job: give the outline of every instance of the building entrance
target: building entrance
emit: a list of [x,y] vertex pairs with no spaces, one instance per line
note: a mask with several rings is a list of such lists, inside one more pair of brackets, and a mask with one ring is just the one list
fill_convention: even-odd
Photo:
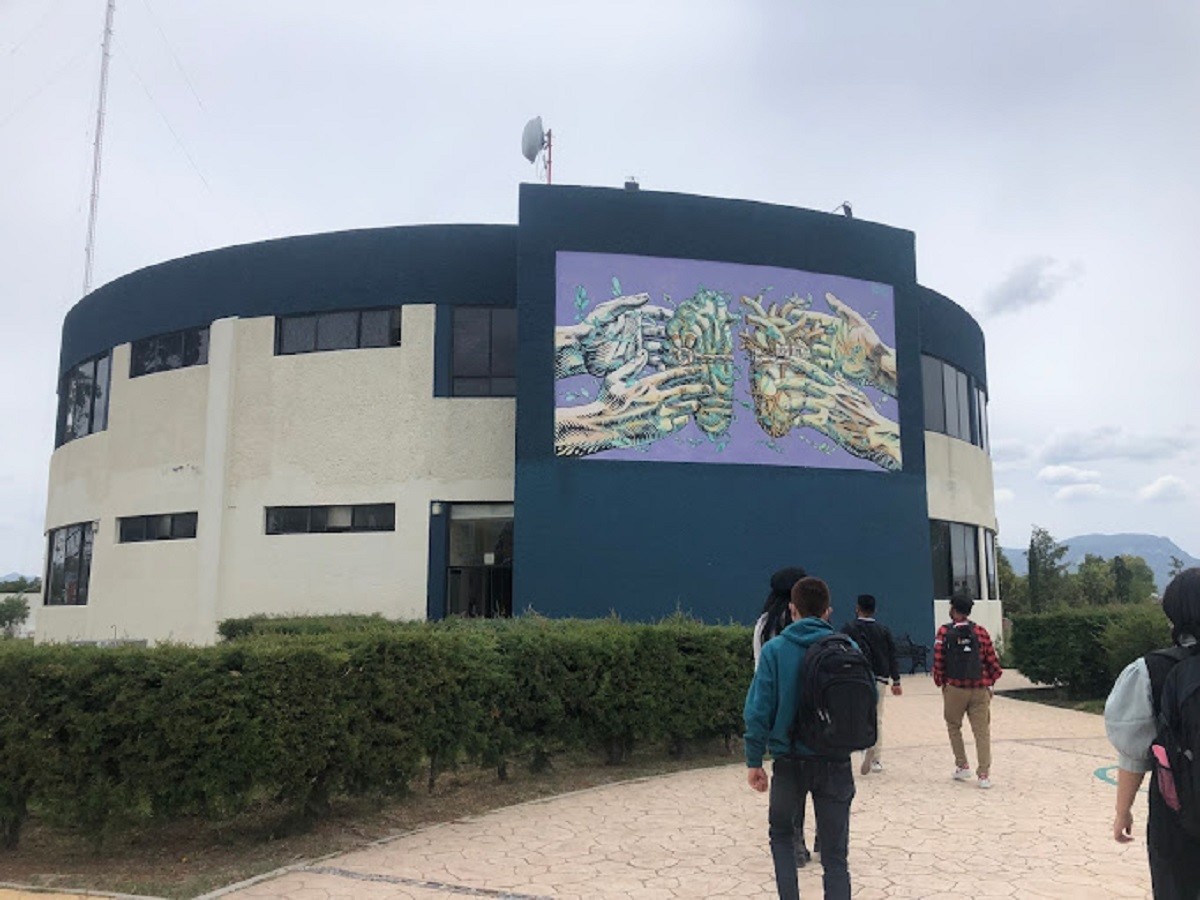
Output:
[[512,611],[513,504],[487,503],[449,503],[449,554],[445,614],[472,617],[511,617]]

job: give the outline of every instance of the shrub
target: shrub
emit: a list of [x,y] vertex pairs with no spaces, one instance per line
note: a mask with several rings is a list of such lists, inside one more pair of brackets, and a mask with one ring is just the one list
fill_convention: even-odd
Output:
[[1063,686],[1073,698],[1103,698],[1123,667],[1147,650],[1171,644],[1169,624],[1157,605],[1137,605],[1068,609],[1042,614],[1013,617],[1012,655],[1015,666],[1033,682]]
[[334,795],[402,794],[424,766],[431,788],[441,771],[466,763],[494,767],[502,778],[511,759],[527,755],[536,768],[564,750],[592,750],[618,763],[639,743],[664,740],[678,753],[687,741],[740,731],[742,699],[751,674],[749,629],[674,620],[657,625],[545,620],[531,616],[512,622],[391,623],[372,617],[329,620],[238,620],[222,624],[228,642],[215,647],[95,648],[0,642],[0,838],[11,847],[31,806],[54,822],[79,829],[99,844],[108,831],[130,821],[193,815],[224,817],[258,798],[275,798],[304,823],[323,815]]

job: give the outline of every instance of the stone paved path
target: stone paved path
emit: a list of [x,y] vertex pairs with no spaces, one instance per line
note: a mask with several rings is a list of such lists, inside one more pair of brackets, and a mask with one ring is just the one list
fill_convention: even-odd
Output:
[[[851,825],[850,867],[856,900],[999,898],[1142,898],[1150,896],[1144,841],[1144,800],[1135,809],[1136,843],[1122,847],[1111,839],[1113,758],[1100,717],[999,697],[993,704],[994,787],[990,792],[949,778],[953,767],[940,710],[940,696],[926,676],[908,678],[904,697],[887,700],[885,773],[859,778]],[[307,866],[296,867],[210,895],[247,900],[281,897],[308,900],[395,898],[449,900],[458,897],[567,900],[589,898],[768,898],[774,896],[771,866],[766,846],[766,797],[747,788],[742,764],[583,791],[424,829]],[[808,898],[821,897],[819,864],[801,870],[801,893]]]

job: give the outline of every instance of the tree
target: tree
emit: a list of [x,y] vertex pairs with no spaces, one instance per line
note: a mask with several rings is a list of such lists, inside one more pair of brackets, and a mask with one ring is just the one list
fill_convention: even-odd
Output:
[[18,627],[28,619],[29,613],[29,606],[23,594],[18,594],[0,600],[0,628],[6,637],[14,637]]
[[1081,605],[1106,605],[1114,602],[1116,595],[1115,577],[1110,563],[1102,557],[1094,554],[1086,554],[1072,579],[1075,583],[1076,594]]
[[1066,545],[1060,545],[1047,530],[1035,525],[1032,530],[1029,547],[1026,553],[1028,564],[1028,594],[1030,611],[1036,613],[1045,611],[1061,601],[1063,577],[1066,567],[1061,561],[1069,549]]
[[23,593],[29,591],[35,592],[39,591],[41,586],[39,578],[28,578],[22,576],[10,581],[0,581],[0,594],[9,593]]
[[1168,575],[1169,579],[1173,579],[1181,573],[1185,567],[1184,561],[1180,558],[1172,554],[1170,557],[1170,566]]
[[1028,592],[1026,579],[1016,574],[1003,549],[997,545],[996,549],[997,561],[997,573],[1000,597],[1004,602],[1006,611],[1013,612],[1022,612],[1028,610]]
[[1148,600],[1155,592],[1155,584],[1153,572],[1141,556],[1121,555],[1112,559],[1110,565],[1114,583],[1114,601],[1123,604],[1139,603]]

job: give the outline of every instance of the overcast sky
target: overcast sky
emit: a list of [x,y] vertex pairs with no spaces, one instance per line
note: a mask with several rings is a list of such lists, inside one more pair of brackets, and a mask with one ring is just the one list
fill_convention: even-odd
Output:
[[[1190,0],[1142,2],[757,2],[526,2],[238,0],[118,0],[93,284],[195,251],[292,234],[399,224],[516,221],[518,184],[537,175],[518,153],[521,127],[534,114],[553,129],[555,182],[615,187],[634,174],[645,189],[737,197],[828,211],[848,199],[859,217],[915,231],[919,280],[966,306],[986,330],[1000,542],[1023,547],[1034,523],[1057,535],[1134,530],[1166,535],[1200,557],[1200,415],[1195,390],[1200,369],[1200,6]],[[0,571],[40,572],[48,460],[53,446],[56,368],[62,316],[80,298],[104,0],[0,0],[0,401],[6,437],[0,445]]]

